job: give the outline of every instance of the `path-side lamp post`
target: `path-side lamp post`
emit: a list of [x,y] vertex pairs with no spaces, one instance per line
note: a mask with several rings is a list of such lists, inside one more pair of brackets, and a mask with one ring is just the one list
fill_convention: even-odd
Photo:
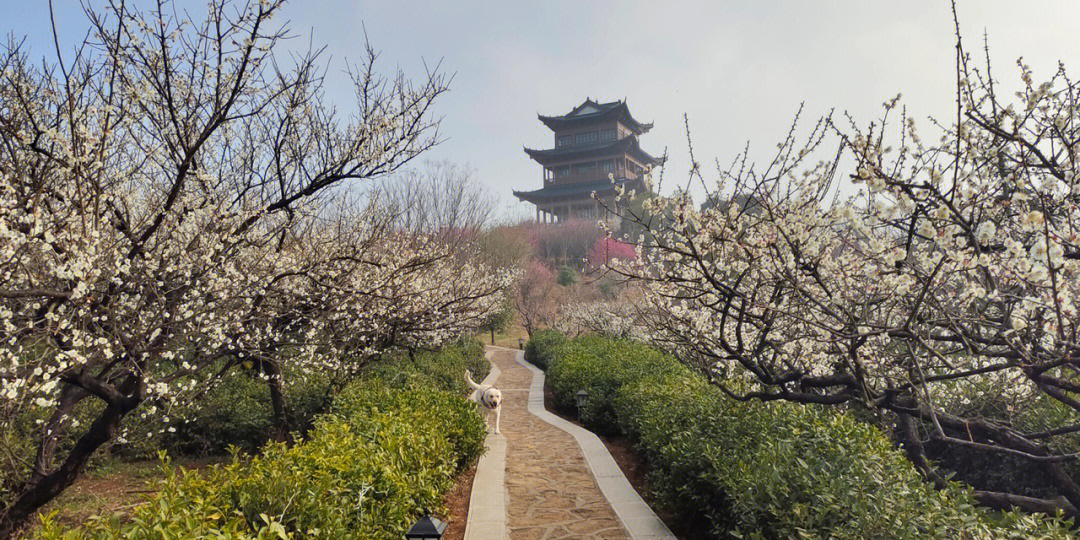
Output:
[[440,540],[444,534],[447,528],[447,524],[430,515],[425,515],[412,526],[405,534],[405,539],[430,540]]
[[519,349],[523,349],[524,347],[524,342],[525,342],[524,338],[519,338]]
[[583,389],[577,392],[575,396],[578,413],[578,417],[581,419],[582,411],[587,404],[588,400],[588,392]]

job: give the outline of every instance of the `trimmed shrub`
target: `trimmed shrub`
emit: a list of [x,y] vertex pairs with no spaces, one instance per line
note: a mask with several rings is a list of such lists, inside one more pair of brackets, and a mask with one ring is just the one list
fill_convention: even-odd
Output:
[[555,351],[567,342],[566,336],[557,330],[551,329],[543,329],[533,333],[525,347],[524,354],[526,360],[543,370],[546,370]]
[[620,431],[629,436],[650,466],[651,486],[656,502],[680,521],[709,530],[713,538],[895,538],[1070,538],[1069,523],[1039,515],[994,512],[975,506],[969,492],[956,483],[941,491],[931,487],[879,429],[828,409],[784,403],[736,402],[670,356],[638,343],[599,337],[581,337],[562,346],[548,372],[548,381],[558,407],[571,408],[577,391],[585,388],[590,398],[580,417],[584,424],[597,431]]
[[[392,359],[406,368],[407,377],[395,379],[389,367],[367,373],[364,379],[349,385],[335,398],[329,412],[318,417],[304,442],[291,447],[278,443],[267,444],[258,456],[247,458],[234,448],[233,462],[194,472],[171,467],[162,453],[166,475],[157,494],[123,523],[114,517],[95,518],[80,529],[66,530],[56,524],[53,516],[45,517],[35,535],[47,539],[122,539],[194,538],[263,539],[273,538],[398,539],[423,511],[441,511],[444,494],[453,487],[456,477],[481,455],[487,428],[475,405],[463,398],[462,382],[449,380],[453,372],[461,379],[465,364],[484,374],[489,367],[474,343],[460,343],[441,352]],[[436,387],[453,387],[449,392]]]
[[[160,448],[186,455],[223,455],[234,445],[245,453],[255,453],[269,440],[273,424],[272,407],[267,383],[251,371],[239,371],[229,375],[194,402],[173,410],[171,416],[175,432],[156,433],[151,430],[162,430],[162,424],[156,417],[144,422],[146,426],[135,425],[139,420],[136,414],[124,422],[138,435],[116,448],[124,457],[151,458]],[[477,339],[465,339],[435,351],[419,351],[412,354],[395,350],[375,362],[362,372],[362,379],[378,378],[398,388],[415,388],[424,387],[464,394],[468,390],[462,378],[466,368],[483,378],[489,369],[482,345]],[[333,398],[328,375],[314,373],[293,373],[286,369],[283,374],[289,427],[303,436],[312,428],[316,416],[327,411]]]
[[464,471],[470,463],[483,453],[487,431],[475,405],[456,394],[424,388],[403,391],[390,388],[372,381],[352,386],[335,399],[332,413],[357,425],[361,425],[369,419],[391,414],[403,410],[419,410],[425,413],[424,423],[430,424],[450,443],[453,454],[463,459],[455,464],[455,474]]

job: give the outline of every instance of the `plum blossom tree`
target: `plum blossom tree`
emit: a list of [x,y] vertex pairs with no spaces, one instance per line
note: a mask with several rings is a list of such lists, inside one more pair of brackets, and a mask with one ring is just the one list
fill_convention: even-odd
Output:
[[[1059,497],[1040,498],[1014,492],[978,490],[975,497],[987,505],[1078,515],[1080,488],[1072,465],[1080,454],[1075,436],[1080,430],[1080,313],[1080,88],[1061,67],[1047,83],[1034,84],[1030,70],[1020,62],[1022,84],[1015,103],[1006,104],[989,72],[971,67],[958,37],[956,118],[931,140],[923,138],[895,99],[886,104],[884,118],[865,129],[836,126],[826,117],[802,144],[789,134],[769,167],[757,170],[738,160],[720,175],[724,199],[755,204],[718,204],[696,209],[687,197],[646,200],[646,209],[665,218],[649,223],[654,241],[638,260],[615,265],[619,273],[637,280],[645,291],[643,315],[653,340],[676,350],[734,398],[866,407],[892,428],[912,461],[931,481],[944,481],[925,455],[925,441],[1027,461],[1042,469]],[[815,164],[808,161],[830,133],[853,162],[852,180],[865,188],[852,198],[839,198],[836,189],[842,154]],[[994,398],[1005,405],[993,410],[972,406],[972,400]],[[643,221],[631,211],[623,219]]]
[[[35,67],[17,41],[0,54],[0,414],[5,420],[33,408],[43,414],[32,471],[6,487],[0,515],[0,538],[12,535],[34,512],[72,483],[95,450],[118,436],[125,416],[147,401],[169,400],[190,393],[241,362],[254,361],[272,383],[282,361],[316,369],[354,369],[380,347],[436,343],[479,324],[498,303],[508,276],[471,259],[476,247],[431,231],[402,230],[379,204],[329,211],[327,202],[341,198],[347,185],[393,172],[436,143],[439,130],[429,108],[447,86],[437,71],[415,85],[399,75],[388,80],[374,72],[375,53],[368,47],[364,63],[353,70],[356,95],[355,112],[344,114],[324,103],[318,51],[292,57],[291,66],[273,53],[288,31],[271,23],[281,1],[233,3],[211,0],[200,23],[190,22],[165,2],[146,12],[119,1],[86,12],[93,32],[75,54]],[[88,400],[103,404],[90,425],[73,425],[71,411]],[[61,438],[75,441],[70,449],[57,450]]]
[[418,231],[400,228],[401,207],[385,204],[377,196],[358,209],[342,208],[329,220],[324,214],[315,225],[304,229],[279,256],[293,257],[288,267],[303,272],[283,278],[274,304],[266,304],[258,311],[259,322],[244,338],[246,346],[232,361],[255,360],[268,378],[278,433],[288,433],[280,377],[280,362],[289,362],[302,369],[330,372],[340,380],[347,380],[384,351],[393,348],[432,348],[477,329],[500,309],[516,273],[508,269],[497,268],[484,261],[476,238],[465,235],[456,226],[440,231]]

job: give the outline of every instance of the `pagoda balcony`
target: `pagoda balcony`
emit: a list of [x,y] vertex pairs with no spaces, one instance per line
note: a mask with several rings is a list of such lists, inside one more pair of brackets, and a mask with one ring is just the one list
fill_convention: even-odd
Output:
[[544,180],[544,186],[554,185],[558,186],[570,184],[587,183],[609,180],[609,174],[617,178],[634,179],[642,177],[633,171],[626,171],[620,168],[613,172],[600,172],[581,174],[572,174],[568,177],[559,177],[547,176]]

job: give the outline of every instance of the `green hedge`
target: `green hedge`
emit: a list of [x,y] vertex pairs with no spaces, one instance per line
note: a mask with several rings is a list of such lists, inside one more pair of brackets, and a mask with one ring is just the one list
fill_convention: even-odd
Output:
[[552,329],[544,329],[533,333],[525,347],[524,354],[527,361],[543,369],[547,369],[555,350],[564,345],[568,339],[561,333]]
[[1042,515],[992,512],[975,506],[968,492],[956,485],[940,491],[927,484],[883,433],[871,426],[827,409],[783,403],[736,402],[671,357],[641,344],[587,335],[563,345],[548,370],[548,381],[558,407],[572,410],[576,391],[586,389],[590,398],[581,415],[584,424],[598,431],[618,430],[630,437],[650,466],[651,487],[655,501],[680,521],[711,531],[712,538],[894,538],[1070,538],[1068,525]]
[[196,472],[170,467],[157,495],[122,524],[114,518],[95,519],[79,530],[63,530],[48,516],[36,534],[45,539],[276,538],[398,539],[424,510],[440,511],[444,495],[454,484],[456,477],[482,454],[486,427],[474,404],[464,399],[462,392],[449,392],[433,387],[451,369],[464,362],[477,365],[482,359],[464,357],[476,349],[464,344],[447,349],[444,357],[431,352],[426,363],[409,372],[409,386],[386,382],[390,372],[371,373],[336,396],[331,411],[317,418],[305,441],[292,447],[277,443],[268,444],[258,456],[247,459],[236,454],[232,463]]
[[484,345],[475,338],[465,338],[455,343],[448,345],[436,351],[416,351],[411,354],[401,351],[392,353],[371,364],[361,375],[364,380],[379,379],[396,388],[431,388],[464,394],[471,390],[464,381],[465,370],[471,371],[474,381],[481,381],[490,371],[490,364],[484,356]]

